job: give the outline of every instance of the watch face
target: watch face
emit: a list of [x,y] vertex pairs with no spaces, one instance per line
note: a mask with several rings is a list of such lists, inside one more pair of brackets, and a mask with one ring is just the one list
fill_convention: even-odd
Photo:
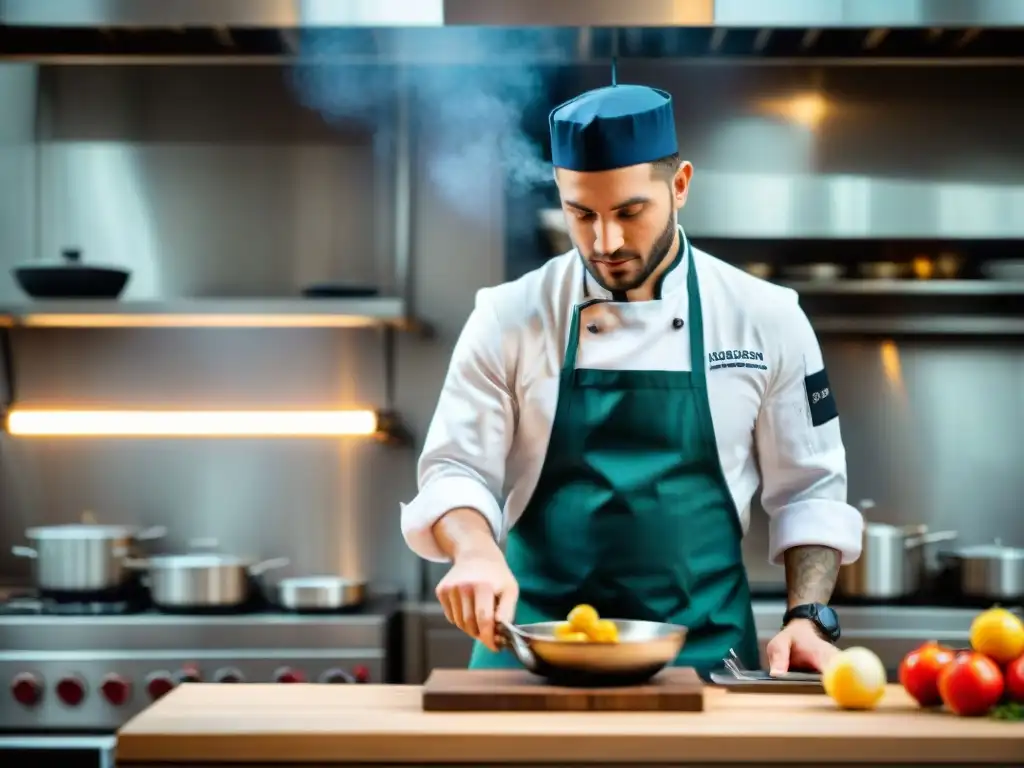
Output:
[[823,628],[832,635],[839,629],[839,624],[838,617],[834,610],[830,607],[823,605],[817,609],[817,618]]

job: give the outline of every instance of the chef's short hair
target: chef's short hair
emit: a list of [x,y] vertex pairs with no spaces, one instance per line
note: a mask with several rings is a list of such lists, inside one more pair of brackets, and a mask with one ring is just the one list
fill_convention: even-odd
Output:
[[[678,152],[658,159],[651,162],[652,172],[656,177],[669,183],[671,183],[681,164],[681,158]],[[553,175],[557,183],[558,167],[553,167]]]
[[670,183],[679,169],[681,163],[681,159],[679,153],[675,153],[655,160],[651,163],[653,175],[658,178]]

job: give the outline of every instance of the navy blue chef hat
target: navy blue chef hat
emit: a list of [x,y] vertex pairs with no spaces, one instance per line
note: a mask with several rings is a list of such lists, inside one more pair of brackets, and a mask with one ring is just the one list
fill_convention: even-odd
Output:
[[553,165],[557,168],[586,172],[610,170],[654,161],[676,153],[678,146],[671,96],[666,92],[645,86],[631,85],[614,85],[585,92],[555,108],[549,115]]

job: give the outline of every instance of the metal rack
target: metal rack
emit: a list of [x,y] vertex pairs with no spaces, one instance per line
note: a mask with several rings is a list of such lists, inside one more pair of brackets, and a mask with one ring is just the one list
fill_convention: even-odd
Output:
[[[403,88],[399,89],[394,112],[394,131],[377,131],[374,137],[375,169],[382,177],[376,189],[391,191],[391,198],[378,200],[379,210],[387,210],[392,215],[378,218],[379,263],[390,259],[392,296],[345,298],[185,298],[145,301],[78,299],[42,300],[0,306],[0,371],[3,387],[0,409],[5,417],[17,401],[17,375],[14,352],[14,335],[19,329],[206,328],[240,328],[379,329],[385,382],[384,407],[378,411],[378,440],[390,445],[407,445],[412,437],[395,410],[397,363],[396,333],[407,332],[429,339],[434,329],[415,315],[415,276],[412,266],[412,154],[408,97]],[[390,232],[383,231],[383,226],[394,226]]]
[[996,296],[1024,296],[1024,282],[1018,281],[986,280],[915,280],[903,279],[881,280],[865,280],[846,279],[833,281],[792,281],[778,283],[795,290],[802,295],[829,296],[942,296],[953,297]]
[[[780,282],[808,299],[805,308],[816,332],[837,335],[869,335],[1024,336],[1024,282],[991,280],[925,280],[893,279]],[[842,303],[851,298],[878,303],[884,300],[887,306],[869,311],[856,311],[859,307],[844,308]],[[887,305],[898,302],[902,308],[912,303],[920,305],[918,312],[894,311]],[[937,308],[929,299],[956,303],[956,307],[948,311]],[[831,298],[832,306],[825,308],[822,303]]]

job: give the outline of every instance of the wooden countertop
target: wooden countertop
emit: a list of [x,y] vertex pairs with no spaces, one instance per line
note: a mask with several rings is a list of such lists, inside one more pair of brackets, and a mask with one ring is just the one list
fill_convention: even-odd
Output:
[[378,763],[405,764],[511,762],[539,764],[600,763],[784,763],[1024,764],[1024,723],[960,718],[947,714],[920,711],[898,686],[890,686],[879,709],[873,712],[842,712],[825,695],[739,694],[709,688],[703,713],[423,713],[420,686],[281,684],[188,684],[179,687],[125,725],[118,736],[118,765],[156,763]]

